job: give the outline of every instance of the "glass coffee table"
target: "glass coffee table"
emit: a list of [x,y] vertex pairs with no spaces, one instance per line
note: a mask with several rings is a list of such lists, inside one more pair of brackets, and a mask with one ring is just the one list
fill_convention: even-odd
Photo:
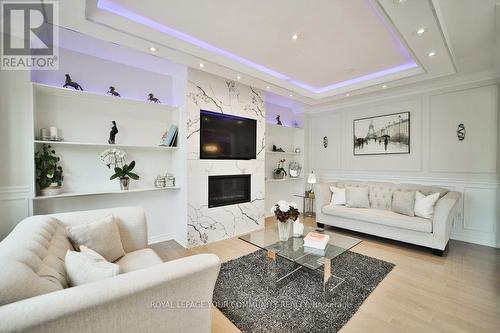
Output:
[[[323,270],[323,283],[325,286],[332,275],[332,260],[361,242],[361,240],[352,237],[341,235],[330,230],[319,231],[312,227],[305,227],[303,234],[297,237],[290,237],[288,241],[280,241],[279,238],[277,226],[276,226],[252,232],[238,238],[267,251],[267,257],[275,261],[279,257],[283,258],[298,264],[295,269],[281,276],[277,277],[277,283],[290,276],[297,271],[303,268],[314,270]],[[303,246],[303,238],[310,232],[317,232],[329,235],[329,242],[324,252],[320,254],[313,253],[308,249]],[[341,284],[344,280],[338,277],[340,281],[335,287]]]

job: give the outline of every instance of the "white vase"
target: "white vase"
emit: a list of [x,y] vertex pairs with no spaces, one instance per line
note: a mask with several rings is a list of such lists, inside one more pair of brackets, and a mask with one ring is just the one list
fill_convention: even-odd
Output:
[[53,196],[57,195],[61,193],[61,186],[58,185],[58,183],[53,183],[48,187],[40,190],[41,197],[42,196]]
[[298,217],[297,220],[293,222],[293,233],[294,237],[298,237],[302,235],[304,230],[304,224],[300,222],[300,220]]
[[285,222],[282,222],[278,221],[278,229],[279,237],[280,241],[288,241],[288,240],[290,236],[290,227],[293,221],[289,220]]

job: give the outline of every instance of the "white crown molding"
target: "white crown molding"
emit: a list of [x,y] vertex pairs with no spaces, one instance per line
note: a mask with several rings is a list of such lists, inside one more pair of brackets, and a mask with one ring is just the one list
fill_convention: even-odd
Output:
[[407,97],[414,96],[446,89],[461,87],[466,85],[475,84],[495,84],[500,82],[500,70],[496,69],[492,69],[483,71],[471,73],[450,75],[439,79],[430,80],[400,87],[385,91],[380,91],[376,93],[368,94],[350,99],[337,102],[332,102],[314,106],[309,106],[305,108],[305,113],[313,114],[327,112],[335,112],[348,108],[376,102],[384,102],[401,99]]

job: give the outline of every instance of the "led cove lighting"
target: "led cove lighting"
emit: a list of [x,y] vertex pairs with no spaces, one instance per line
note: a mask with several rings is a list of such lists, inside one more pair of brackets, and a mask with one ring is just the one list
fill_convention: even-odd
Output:
[[301,81],[292,78],[284,74],[240,56],[210,44],[197,38],[182,32],[159,23],[153,20],[129,10],[111,0],[98,0],[97,5],[98,8],[125,18],[175,38],[232,60],[274,77],[281,80],[286,81],[316,94],[322,93],[339,88],[367,81],[418,67],[418,65],[412,58],[408,51],[397,37],[397,35],[379,12],[369,0],[368,2],[374,14],[378,16],[382,24],[386,27],[408,62],[403,64],[372,73],[363,76],[321,87],[311,85]]

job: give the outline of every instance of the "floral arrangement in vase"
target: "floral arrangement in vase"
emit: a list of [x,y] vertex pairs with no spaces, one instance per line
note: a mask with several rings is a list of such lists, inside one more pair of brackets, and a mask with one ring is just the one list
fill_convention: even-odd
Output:
[[271,212],[275,215],[278,220],[278,230],[280,241],[287,241],[290,236],[290,227],[293,222],[296,221],[300,213],[297,206],[296,202],[288,202],[284,200],[280,200],[277,204],[273,205]]

